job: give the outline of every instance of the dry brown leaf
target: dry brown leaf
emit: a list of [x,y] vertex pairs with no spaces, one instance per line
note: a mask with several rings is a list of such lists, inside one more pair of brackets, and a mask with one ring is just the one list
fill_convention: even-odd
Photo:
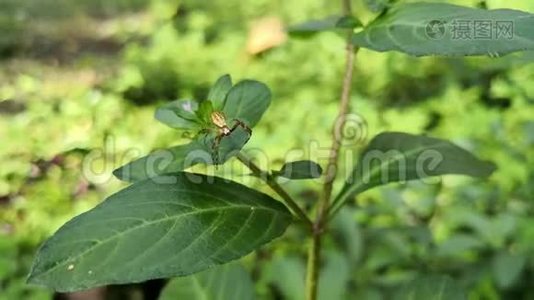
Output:
[[249,31],[246,50],[250,54],[255,55],[280,45],[286,41],[287,37],[282,21],[277,17],[267,17],[258,20],[253,23]]

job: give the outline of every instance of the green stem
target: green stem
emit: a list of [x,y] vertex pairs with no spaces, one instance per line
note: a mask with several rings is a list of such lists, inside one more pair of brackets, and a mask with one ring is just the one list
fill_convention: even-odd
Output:
[[[313,228],[313,234],[308,256],[308,260],[306,282],[306,300],[316,300],[318,291],[318,282],[320,265],[321,247],[321,240],[326,228],[331,195],[334,181],[336,177],[338,166],[338,158],[342,140],[342,136],[337,132],[343,129],[349,109],[354,60],[357,50],[351,42],[353,30],[349,30],[347,34],[346,45],[345,70],[340,100],[340,104],[337,118],[332,130],[332,142],[329,159],[325,174],[325,180],[322,193],[318,203],[317,215]],[[351,16],[351,4],[350,0],[342,0],[342,11],[345,16]]]
[[321,233],[314,230],[313,233],[311,243],[309,247],[308,256],[307,266],[306,283],[307,293],[306,298],[309,300],[313,300],[317,299],[318,286],[319,270],[319,260],[321,244]]
[[275,178],[271,174],[260,169],[255,163],[242,153],[238,153],[236,157],[241,162],[249,168],[254,174],[260,178],[274,191],[275,191],[296,215],[311,228],[313,228],[313,224],[309,217],[305,214],[303,210],[299,207],[290,195],[277,183]]
[[334,217],[341,208],[346,200],[345,200],[348,196],[347,197],[346,193],[339,196],[338,197],[338,198],[334,200],[329,208],[327,216],[327,219]]

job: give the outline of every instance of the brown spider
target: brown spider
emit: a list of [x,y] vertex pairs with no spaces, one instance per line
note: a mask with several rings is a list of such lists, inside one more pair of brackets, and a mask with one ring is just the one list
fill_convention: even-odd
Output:
[[[233,131],[240,127],[247,131],[250,137],[252,130],[243,122],[237,119],[231,120],[236,123],[231,128],[227,125],[226,118],[223,112],[219,111],[215,111],[210,114],[210,119],[212,123],[216,128],[217,134],[215,138],[212,146],[213,160],[216,165],[218,161],[219,146],[223,137],[229,136]],[[202,131],[210,132],[210,129],[206,129]]]

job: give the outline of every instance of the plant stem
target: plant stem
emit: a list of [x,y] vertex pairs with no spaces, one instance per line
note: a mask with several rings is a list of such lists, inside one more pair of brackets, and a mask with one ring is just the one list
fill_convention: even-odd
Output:
[[[308,255],[307,274],[306,283],[307,287],[306,300],[316,300],[317,296],[321,249],[321,240],[324,233],[328,217],[329,204],[332,192],[333,184],[336,177],[338,166],[338,158],[342,140],[342,135],[338,133],[343,129],[346,121],[346,116],[349,111],[349,107],[354,60],[358,48],[355,48],[351,41],[353,31],[352,29],[347,32],[345,59],[345,68],[339,108],[338,115],[332,130],[332,142],[329,159],[325,174],[325,180],[321,197],[319,200],[316,218],[313,228],[312,239]],[[346,17],[351,15],[351,0],[342,0],[342,12]]]
[[313,300],[317,299],[319,271],[321,240],[321,234],[316,234],[315,229],[313,232],[311,244],[309,248],[308,255],[307,267],[306,282],[306,300]]
[[290,195],[277,183],[275,179],[271,174],[260,169],[255,163],[242,153],[238,153],[236,157],[241,162],[249,168],[253,173],[264,181],[274,191],[275,191],[296,215],[311,228],[313,228],[313,224],[309,217],[305,214],[303,210],[299,207]]
[[346,52],[345,76],[344,77],[340,102],[339,110],[336,123],[332,129],[332,137],[333,141],[331,146],[330,155],[325,174],[325,180],[323,188],[322,198],[319,204],[319,212],[318,217],[327,212],[332,192],[333,184],[337,174],[339,153],[343,136],[338,132],[344,128],[346,117],[349,112],[349,106],[351,91],[351,85],[353,74],[353,70],[354,58],[359,48],[355,48],[351,42],[352,30],[347,39]]

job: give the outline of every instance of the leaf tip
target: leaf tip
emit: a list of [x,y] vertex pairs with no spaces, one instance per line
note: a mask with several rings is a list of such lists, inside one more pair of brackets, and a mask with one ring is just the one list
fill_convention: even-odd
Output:
[[41,279],[40,278],[41,272],[36,272],[36,262],[34,262],[34,264],[32,268],[26,278],[26,284],[37,285],[41,285],[42,283]]
[[153,116],[154,118],[155,119],[163,123],[165,123],[165,117],[167,117],[167,115],[172,115],[169,110],[163,107],[157,107],[155,111]]
[[494,162],[485,160],[486,161],[482,161],[484,165],[484,167],[480,168],[480,173],[481,173],[480,177],[486,178],[490,176],[497,170],[497,166]]
[[230,74],[226,73],[227,74],[223,74],[218,80],[218,81],[221,80],[219,81],[230,82],[228,83],[232,84],[232,79]]
[[124,173],[123,171],[124,167],[120,167],[112,171],[113,177],[114,175],[117,179],[122,180],[124,176],[123,177]]

